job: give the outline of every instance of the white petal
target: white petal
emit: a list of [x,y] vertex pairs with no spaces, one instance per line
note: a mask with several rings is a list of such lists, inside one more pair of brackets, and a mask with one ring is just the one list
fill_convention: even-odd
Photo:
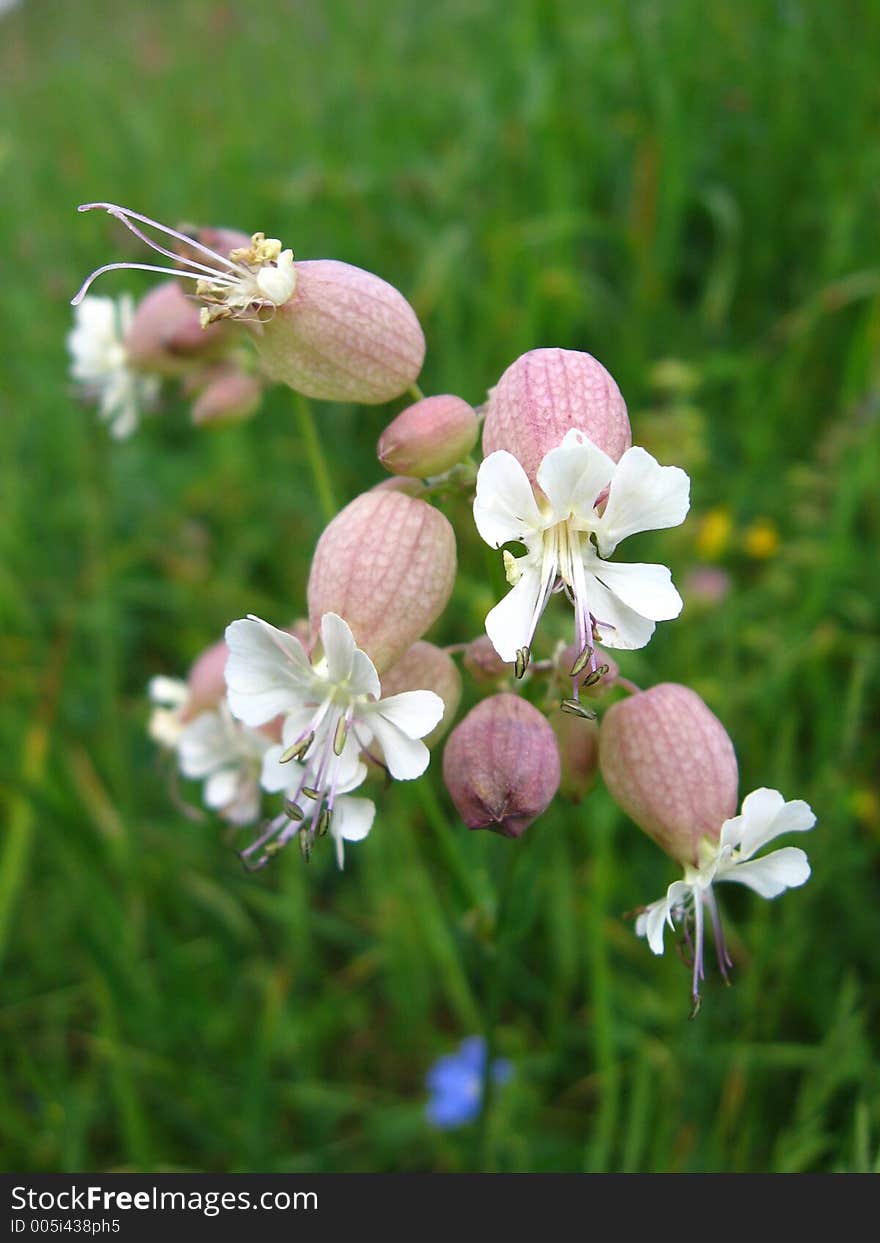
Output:
[[177,744],[180,770],[186,777],[201,778],[222,767],[238,760],[239,752],[234,735],[218,712],[209,711],[201,714],[182,731]]
[[274,793],[293,789],[298,785],[302,772],[302,768],[296,761],[280,762],[280,757],[284,752],[284,746],[277,745],[269,748],[263,756],[260,784],[267,792]]
[[406,780],[413,779],[421,775],[428,766],[430,755],[424,743],[418,740],[411,739],[395,725],[376,712],[367,722],[369,728],[382,748],[385,762],[391,774],[395,779]]
[[484,459],[478,471],[474,509],[474,517],[479,533],[486,543],[497,548],[510,541],[517,540],[542,528],[543,524],[530,482],[522,466],[514,456],[505,450],[498,450]]
[[623,454],[614,473],[604,514],[595,527],[600,553],[609,556],[621,540],[637,532],[666,528],[678,525],[684,520],[689,508],[689,476],[678,467],[663,467],[641,447],[632,447]]
[[518,582],[499,603],[488,614],[485,621],[486,632],[501,659],[511,663],[515,661],[519,649],[529,644],[533,627],[534,614],[542,592],[541,573],[528,558],[520,558],[519,565],[525,564]]
[[663,565],[636,563],[617,563],[609,562],[587,555],[585,559],[585,569],[601,580],[610,591],[626,606],[642,616],[654,621],[669,620],[678,616],[682,608],[682,599],[672,583],[670,570]]
[[351,673],[349,681],[349,689],[353,695],[368,695],[377,700],[381,695],[380,681],[376,668],[369,656],[363,650],[355,648]]
[[212,774],[205,783],[203,793],[205,803],[210,809],[221,810],[234,801],[237,795],[239,786],[239,774],[233,769],[225,768]]
[[605,646],[618,649],[632,650],[644,647],[649,641],[655,629],[654,623],[627,606],[592,575],[587,575],[588,605],[595,619],[599,642]]
[[236,620],[227,627],[225,636],[229,651],[225,674],[228,690],[228,703],[234,715],[249,725],[259,725],[292,711],[300,704],[304,692],[313,684],[314,676],[299,640],[257,618]]
[[170,708],[181,707],[189,697],[189,689],[187,683],[181,680],[159,675],[151,679],[148,685],[148,696],[152,702]]
[[742,883],[765,898],[774,898],[787,889],[803,885],[812,873],[806,854],[800,848],[786,847],[760,858],[734,864],[727,870],[718,872],[716,880]]
[[335,613],[329,612],[323,615],[320,625],[322,646],[327,665],[327,675],[330,682],[337,684],[345,683],[351,675],[356,647],[352,633],[347,623]]
[[435,692],[425,690],[403,692],[379,701],[366,718],[372,728],[372,717],[378,714],[402,731],[406,736],[412,739],[422,738],[438,725],[444,713],[444,701]]
[[745,861],[765,845],[783,833],[807,831],[815,825],[815,816],[808,804],[802,800],[785,801],[778,791],[761,787],[747,796],[743,801],[741,814],[723,823],[720,840],[720,844],[740,848],[740,860]]
[[545,455],[537,471],[537,481],[553,507],[555,515],[560,521],[573,514],[589,520],[591,525],[599,519],[594,510],[596,499],[608,485],[615,473],[615,462],[576,428],[568,432],[560,445]]
[[333,831],[348,841],[361,841],[369,834],[375,816],[375,806],[370,799],[345,797],[339,800],[334,809],[332,825]]
[[639,915],[636,922],[636,934],[640,936],[646,936],[650,948],[655,955],[662,955],[664,950],[664,935],[665,927],[669,914],[669,903],[664,899],[655,902],[648,906],[646,910]]

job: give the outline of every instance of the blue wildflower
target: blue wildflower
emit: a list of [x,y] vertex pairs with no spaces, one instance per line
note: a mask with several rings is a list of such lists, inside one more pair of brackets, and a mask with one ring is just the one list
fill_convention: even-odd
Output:
[[[452,1128],[472,1121],[480,1112],[486,1056],[486,1042],[481,1036],[475,1036],[464,1039],[455,1053],[439,1058],[426,1074],[426,1085],[430,1095],[426,1107],[427,1120],[433,1126],[443,1129]],[[501,1084],[509,1080],[513,1072],[512,1064],[507,1059],[496,1059],[492,1065],[492,1078],[495,1083]]]

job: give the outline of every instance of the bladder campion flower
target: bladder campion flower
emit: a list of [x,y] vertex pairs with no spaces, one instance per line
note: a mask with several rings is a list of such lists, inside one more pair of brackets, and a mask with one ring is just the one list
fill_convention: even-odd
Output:
[[684,879],[671,884],[665,897],[640,911],[635,928],[639,935],[646,936],[653,953],[662,954],[664,926],[682,920],[685,940],[693,955],[692,1016],[700,1007],[700,984],[704,976],[703,936],[706,911],[712,921],[720,972],[726,981],[732,962],[725,944],[713,886],[722,881],[741,882],[768,899],[805,882],[811,873],[804,851],[787,847],[757,859],[755,853],[782,833],[811,829],[816,819],[806,802],[786,802],[776,790],[760,789],[745,797],[740,816],[736,815],[738,774],[735,751],[724,727],[696,693],[684,686],[668,683],[634,694],[613,706],[602,718],[599,740],[601,773],[614,799],[647,834],[684,867]]
[[653,953],[662,955],[665,925],[674,929],[676,920],[684,921],[686,937],[693,945],[692,1017],[700,1008],[700,983],[704,976],[703,934],[705,907],[712,921],[720,970],[726,981],[732,961],[726,947],[713,887],[716,883],[733,882],[745,885],[766,899],[777,897],[787,889],[801,886],[810,878],[811,870],[805,851],[795,847],[785,847],[755,859],[756,852],[784,833],[807,831],[815,825],[815,815],[804,800],[786,801],[778,791],[761,787],[745,797],[740,815],[724,821],[717,841],[704,837],[699,844],[699,861],[697,865],[685,864],[684,880],[671,883],[664,898],[649,905],[638,916],[635,929],[638,935],[646,937]]
[[[356,787],[366,772],[359,756],[375,741],[381,747],[385,765],[392,777],[405,780],[420,777],[429,763],[429,751],[421,739],[442,720],[444,701],[431,690],[408,691],[383,699],[376,667],[364,651],[356,647],[349,625],[337,614],[326,613],[320,623],[320,653],[310,662],[299,639],[253,616],[233,622],[225,631],[230,654],[226,669],[228,703],[233,713],[246,724],[254,727],[283,715],[281,763],[301,761],[302,769],[297,782],[290,781],[289,812],[296,827],[287,836],[300,833],[304,853],[308,854],[315,839],[331,828],[338,795]],[[266,862],[265,850],[258,863]],[[300,805],[308,799],[308,811]]]
[[[141,214],[115,204],[93,203],[80,206],[79,211],[103,209],[118,219],[143,242],[178,266],[172,267],[130,262],[104,264],[89,276],[72,301],[77,306],[96,277],[108,271],[124,268],[150,271],[194,281],[196,297],[202,302],[201,321],[205,327],[219,320],[236,320],[249,329],[267,376],[307,396],[332,401],[353,401],[376,405],[400,396],[416,381],[424,360],[426,342],[415,312],[400,292],[376,275],[338,260],[295,261],[293,251],[258,231],[247,244],[224,252]],[[140,224],[173,240],[174,250],[145,233]]]
[[121,439],[131,435],[137,427],[140,414],[155,402],[161,382],[157,374],[139,371],[133,366],[126,344],[126,338],[134,318],[134,303],[129,295],[116,299],[89,296],[77,304],[75,324],[67,339],[71,360],[71,375],[81,386],[87,398],[97,401],[100,415],[109,425],[112,437]]
[[658,621],[677,617],[683,605],[666,566],[610,563],[607,559],[623,539],[637,532],[674,526],[682,522],[689,508],[689,479],[678,467],[662,467],[643,448],[628,448],[617,463],[576,428],[542,459],[536,475],[539,491],[534,490],[520,462],[510,453],[500,449],[483,460],[478,473],[474,517],[481,537],[494,548],[515,540],[526,545],[526,554],[518,557],[505,550],[505,569],[512,590],[486,617],[486,631],[502,659],[516,663],[518,674],[525,672],[536,627],[553,592],[564,590],[575,611],[575,642],[579,654],[570,671],[573,681],[573,711],[579,701],[580,675],[588,666],[594,676],[599,670],[594,644],[597,640],[610,648],[638,649],[648,642]]

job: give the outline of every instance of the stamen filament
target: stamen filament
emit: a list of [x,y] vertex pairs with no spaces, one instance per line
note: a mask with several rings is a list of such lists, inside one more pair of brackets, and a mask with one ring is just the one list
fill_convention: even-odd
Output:
[[[89,275],[71,301],[71,305],[76,306],[81,303],[91,285],[101,275],[112,270],[128,269],[141,270],[202,281],[206,278],[200,273],[189,272],[183,269],[172,269],[155,265],[133,262],[116,262],[109,264],[103,265]],[[230,288],[234,286],[235,281],[219,274],[214,278],[217,284],[222,283]]]

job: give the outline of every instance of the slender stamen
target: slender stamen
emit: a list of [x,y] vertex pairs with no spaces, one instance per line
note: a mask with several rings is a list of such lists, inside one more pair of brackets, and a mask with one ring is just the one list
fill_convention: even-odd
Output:
[[692,992],[692,1008],[689,1016],[692,1020],[699,1012],[701,1006],[700,983],[704,977],[703,956],[704,923],[703,908],[703,895],[701,891],[694,890],[694,916],[695,920],[694,937],[695,952],[694,957]]
[[[196,268],[211,277],[219,277],[227,282],[230,278],[229,274],[217,273],[216,268],[210,267],[190,257],[185,258],[175,252],[164,247],[149,237],[140,229],[124,214],[117,212],[113,212],[114,218],[118,219],[130,231],[150,248],[173,260],[187,264],[191,268]],[[238,271],[241,276],[247,275],[240,267]]]
[[[133,262],[115,262],[98,268],[88,276],[76,294],[71,300],[71,305],[77,306],[81,303],[91,285],[101,275],[112,270],[129,269],[140,270],[192,279],[199,281],[204,280],[204,276],[199,273],[188,272],[182,269],[172,269],[155,265]],[[216,281],[232,287],[235,283],[232,279],[218,274]]]
[[141,214],[118,205],[100,202],[80,205],[77,209],[80,213],[98,209],[104,210],[128,225],[127,217],[137,220],[197,250],[221,263],[239,276],[243,275],[243,269],[227,257],[182,233]]
[[710,912],[713,928],[713,932],[719,969],[723,979],[728,986],[732,983],[728,972],[734,965],[726,945],[721,918],[718,910],[717,901],[711,887],[706,893],[706,901]]

